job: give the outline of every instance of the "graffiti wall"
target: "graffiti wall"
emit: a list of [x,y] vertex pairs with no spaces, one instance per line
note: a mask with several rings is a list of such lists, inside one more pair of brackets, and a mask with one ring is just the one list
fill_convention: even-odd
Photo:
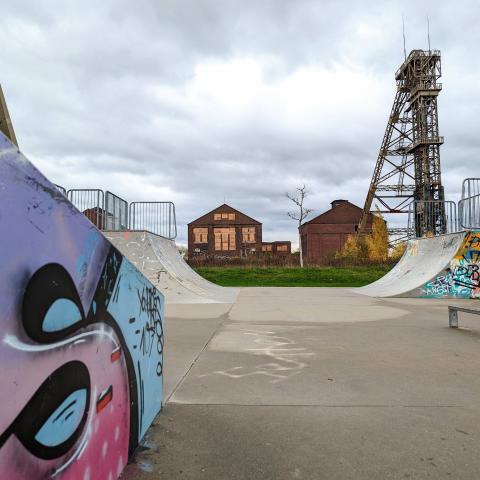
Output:
[[0,134],[0,353],[2,383],[0,394],[0,477],[11,480],[45,478],[85,480],[94,479],[114,479],[119,476],[131,454],[161,408],[163,368],[163,296],[66,199],[61,193],[26,160],[4,136]]
[[465,238],[459,250],[451,261],[449,267],[444,270],[444,272],[425,284],[422,290],[423,296],[430,297],[480,298],[480,231],[470,231],[465,234]]

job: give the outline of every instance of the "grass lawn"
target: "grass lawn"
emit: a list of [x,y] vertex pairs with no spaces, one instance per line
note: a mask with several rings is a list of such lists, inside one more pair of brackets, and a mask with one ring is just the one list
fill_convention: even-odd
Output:
[[263,286],[286,287],[356,287],[368,284],[385,275],[393,267],[390,265],[380,266],[332,267],[309,267],[304,269],[292,267],[196,267],[195,271],[208,280],[221,286]]

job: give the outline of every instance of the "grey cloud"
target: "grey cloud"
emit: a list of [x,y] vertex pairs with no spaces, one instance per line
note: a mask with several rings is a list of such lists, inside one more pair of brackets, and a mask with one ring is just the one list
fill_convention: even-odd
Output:
[[[426,14],[430,17],[432,46],[443,50],[444,90],[440,98],[440,128],[447,141],[442,149],[443,177],[449,196],[459,195],[461,177],[477,175],[479,149],[478,67],[471,55],[480,38],[477,9],[475,1],[442,2],[386,1],[371,2],[299,0],[262,0],[248,3],[235,0],[160,0],[84,2],[0,0],[2,37],[0,56],[2,82],[22,150],[54,181],[72,187],[96,186],[111,190],[131,200],[161,199],[168,194],[177,204],[181,243],[186,241],[185,224],[223,202],[224,195],[233,206],[264,222],[264,237],[296,239],[295,224],[285,215],[290,206],[284,192],[306,182],[312,192],[307,202],[319,215],[333,198],[342,197],[363,204],[395,91],[394,74],[402,59],[401,14],[406,18],[407,48],[426,48]],[[219,99],[221,91],[196,92],[198,67],[212,62],[221,65],[249,58],[262,69],[261,85],[251,104],[234,105]],[[282,83],[311,68],[326,73],[325,84],[318,83],[306,98],[278,88]],[[250,87],[239,83],[228,95],[235,97]],[[352,73],[352,83],[344,85],[340,76],[346,71]]]

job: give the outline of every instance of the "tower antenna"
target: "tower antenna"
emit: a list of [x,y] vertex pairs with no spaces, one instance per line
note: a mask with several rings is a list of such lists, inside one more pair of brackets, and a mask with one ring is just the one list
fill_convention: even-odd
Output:
[[430,36],[429,22],[429,18],[427,15],[427,31],[428,45],[429,53],[431,53]]
[[405,26],[404,17],[402,14],[402,25],[403,41],[404,57],[406,62],[407,55],[406,54],[406,45],[405,30]]

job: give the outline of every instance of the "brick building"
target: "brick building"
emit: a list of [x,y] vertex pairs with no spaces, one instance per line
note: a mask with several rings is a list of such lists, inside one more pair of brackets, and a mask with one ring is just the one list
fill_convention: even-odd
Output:
[[262,253],[266,254],[283,255],[287,255],[291,253],[291,241],[276,241],[274,242],[262,242]]
[[[333,200],[331,209],[303,224],[300,228],[301,239],[304,258],[311,260],[320,259],[341,250],[348,236],[356,233],[362,213],[362,209],[346,200]],[[369,214],[367,221],[367,232],[371,231],[373,218],[373,214]]]
[[189,258],[203,255],[241,257],[263,253],[282,254],[288,254],[291,250],[290,242],[262,242],[262,223],[250,217],[226,204],[224,204],[188,224],[188,254]]

